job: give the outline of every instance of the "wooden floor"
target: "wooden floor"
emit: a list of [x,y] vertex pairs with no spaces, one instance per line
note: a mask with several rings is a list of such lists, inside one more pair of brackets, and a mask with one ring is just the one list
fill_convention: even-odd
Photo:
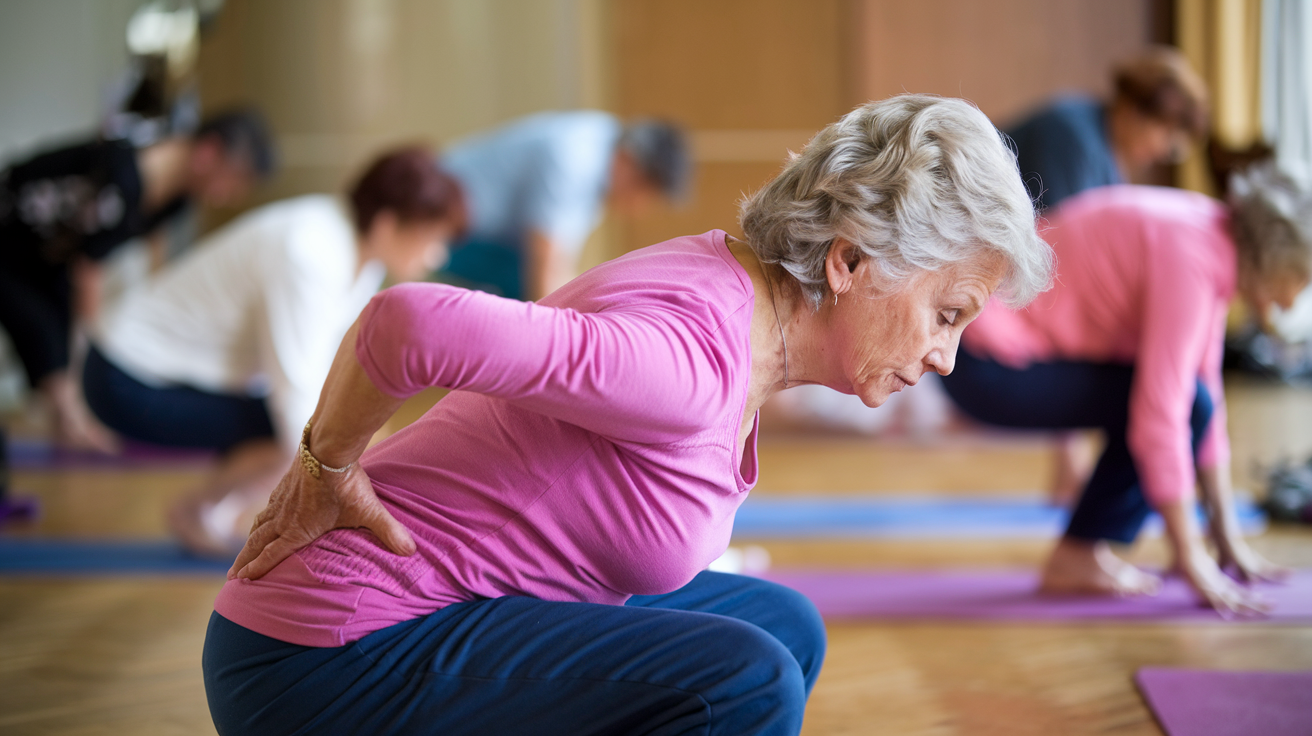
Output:
[[[1160,734],[1130,682],[1133,671],[1142,665],[1176,665],[1236,669],[1312,669],[1312,627],[1217,625],[831,624],[829,656],[809,707],[804,734],[930,734]],[[204,629],[220,580],[139,578],[77,580],[0,579],[0,734],[212,734],[198,665]],[[1043,485],[1049,471],[1047,447],[1037,438],[1021,436],[953,437],[933,445],[827,437],[766,436],[762,441],[761,494],[824,492],[1034,492]],[[19,473],[16,486],[41,497],[48,513],[37,525],[5,534],[98,538],[162,537],[163,506],[197,477],[197,469]],[[777,565],[936,567],[1035,565],[1043,557],[1047,544],[1031,540],[962,541],[938,540],[881,541],[805,540],[764,543]],[[1312,391],[1239,383],[1229,391],[1238,484],[1252,485],[1251,465],[1312,452]],[[1312,567],[1312,533],[1304,529],[1272,529],[1256,543],[1279,561]],[[1132,552],[1139,561],[1162,560],[1161,542],[1148,541]]]

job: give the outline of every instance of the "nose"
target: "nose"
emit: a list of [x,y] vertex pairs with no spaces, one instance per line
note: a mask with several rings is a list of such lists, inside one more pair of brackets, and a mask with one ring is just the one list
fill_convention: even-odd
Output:
[[947,344],[935,346],[925,357],[926,372],[932,370],[943,376],[949,375],[954,368],[959,338],[955,333],[947,342]]

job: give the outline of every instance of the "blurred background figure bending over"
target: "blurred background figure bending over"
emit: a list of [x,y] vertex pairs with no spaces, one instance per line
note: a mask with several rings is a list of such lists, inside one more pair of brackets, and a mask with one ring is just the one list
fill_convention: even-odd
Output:
[[1208,101],[1206,85],[1177,49],[1158,46],[1115,66],[1112,75],[1114,94],[1109,102],[1086,95],[1063,95],[1007,130],[1016,147],[1020,170],[1032,197],[1043,211],[1086,189],[1122,183],[1148,183],[1155,167],[1180,162],[1194,144],[1204,139],[1208,129]]
[[116,440],[86,413],[69,371],[72,328],[76,318],[90,319],[101,300],[101,261],[120,245],[151,232],[191,201],[210,206],[230,206],[241,200],[258,180],[268,177],[273,167],[272,146],[266,126],[255,111],[242,109],[222,113],[207,119],[193,135],[169,136],[141,148],[126,139],[93,138],[46,151],[0,172],[0,323],[8,331],[31,386],[41,392],[53,411],[57,441],[74,448],[113,451]]
[[82,379],[87,403],[103,423],[126,437],[158,445],[211,449],[221,453],[220,463],[201,485],[170,508],[169,526],[188,548],[198,553],[231,554],[244,542],[246,529],[291,459],[344,333],[387,276],[394,281],[418,280],[442,264],[448,242],[463,230],[464,212],[458,185],[435,167],[430,150],[411,146],[377,158],[354,184],[345,202],[331,195],[308,195],[259,207],[211,235],[147,282],[106,307],[97,323]]
[[538,300],[578,274],[580,250],[607,208],[622,216],[639,216],[660,200],[679,201],[687,194],[692,174],[691,154],[682,130],[667,122],[641,119],[623,125],[614,115],[599,111],[545,112],[522,118],[497,129],[454,142],[441,157],[441,166],[460,182],[468,203],[470,226],[467,241],[457,249],[442,275],[447,280],[514,298]]

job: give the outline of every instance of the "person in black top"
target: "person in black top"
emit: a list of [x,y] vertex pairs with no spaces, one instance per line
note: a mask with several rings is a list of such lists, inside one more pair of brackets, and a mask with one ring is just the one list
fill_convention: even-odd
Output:
[[234,110],[206,119],[194,135],[167,138],[140,149],[125,140],[96,139],[45,152],[0,172],[0,324],[8,331],[31,385],[44,395],[55,412],[57,439],[67,447],[113,451],[115,438],[92,418],[81,402],[69,372],[70,338],[75,315],[89,315],[99,300],[99,262],[124,242],[147,234],[191,202],[207,206],[228,206],[242,199],[258,180],[268,177],[273,167],[271,139],[262,118],[251,110]]

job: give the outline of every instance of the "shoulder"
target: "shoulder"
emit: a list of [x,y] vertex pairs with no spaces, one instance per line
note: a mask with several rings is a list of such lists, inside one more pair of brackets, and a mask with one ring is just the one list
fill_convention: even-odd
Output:
[[1028,116],[1011,130],[1010,135],[1018,140],[1031,139],[1064,141],[1085,141],[1102,136],[1102,104],[1095,99],[1079,96],[1065,96],[1057,99]]
[[752,301],[754,296],[750,279],[727,247],[725,231],[713,230],[702,234],[681,237],[643,248],[597,266],[549,297],[547,303],[589,311],[648,309],[671,310],[692,315],[709,327],[714,327]]
[[351,267],[355,243],[353,227],[345,206],[337,198],[330,195],[306,195],[264,205],[245,214],[210,237],[225,248],[245,251],[264,268],[288,269],[318,276]]

